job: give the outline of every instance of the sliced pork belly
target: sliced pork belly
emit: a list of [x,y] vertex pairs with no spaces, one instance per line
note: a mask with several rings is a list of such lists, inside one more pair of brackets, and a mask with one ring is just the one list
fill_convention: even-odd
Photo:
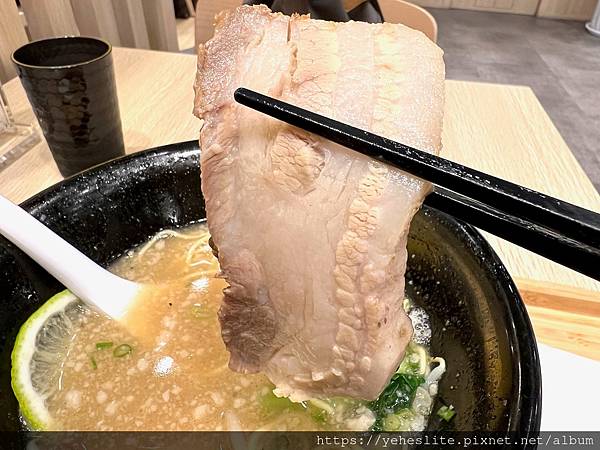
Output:
[[327,22],[271,13],[267,7],[244,7],[218,15],[215,37],[200,48],[194,113],[205,121],[201,133],[202,185],[210,230],[218,251],[222,272],[228,283],[220,313],[222,336],[230,355],[230,368],[243,372],[264,372],[276,386],[276,393],[294,400],[342,395],[365,399],[376,399],[398,366],[412,333],[411,323],[402,308],[407,257],[406,244],[410,222],[430,188],[428,184],[337,145],[236,104],[232,94],[237,87],[246,87],[436,154],[441,148],[444,69],[441,50],[421,33],[401,25]]

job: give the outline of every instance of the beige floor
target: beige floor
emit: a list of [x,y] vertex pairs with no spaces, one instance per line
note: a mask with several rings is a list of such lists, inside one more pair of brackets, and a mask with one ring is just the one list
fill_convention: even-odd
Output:
[[195,39],[194,36],[194,20],[192,17],[187,19],[177,19],[177,30],[179,47],[180,51],[185,51],[193,48]]

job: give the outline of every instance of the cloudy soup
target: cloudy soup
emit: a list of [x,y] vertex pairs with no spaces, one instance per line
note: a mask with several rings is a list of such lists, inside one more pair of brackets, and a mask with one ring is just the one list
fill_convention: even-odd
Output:
[[410,384],[403,408],[377,409],[381,404],[341,398],[317,399],[297,404],[274,396],[272,383],[262,374],[239,374],[228,369],[228,354],[222,341],[217,314],[226,282],[218,277],[218,263],[208,243],[209,235],[205,224],[198,224],[178,231],[164,230],[140,247],[128,252],[111,266],[111,271],[122,277],[149,285],[160,286],[143,296],[130,314],[130,329],[79,304],[72,313],[75,331],[66,341],[64,351],[57,354],[58,362],[51,383],[51,390],[45,401],[52,418],[51,429],[62,430],[313,430],[421,429],[425,427],[442,367],[430,358],[425,345],[411,344],[401,368],[402,382],[388,392],[403,398],[398,388]]

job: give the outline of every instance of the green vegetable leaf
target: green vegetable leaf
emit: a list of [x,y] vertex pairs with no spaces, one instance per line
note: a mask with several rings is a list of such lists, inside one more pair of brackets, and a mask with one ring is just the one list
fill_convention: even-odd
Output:
[[401,409],[408,407],[414,398],[415,391],[424,381],[424,377],[408,374],[400,373],[396,373],[392,378],[388,385],[376,400],[369,403],[369,407],[377,414],[382,413],[389,414],[397,412]]
[[384,419],[391,414],[397,413],[401,410],[410,406],[413,400],[417,388],[425,381],[423,377],[415,375],[403,373],[396,373],[392,378],[388,385],[376,400],[369,403],[368,406],[376,415],[376,421],[372,428],[373,431],[382,431],[384,428]]
[[92,356],[90,356],[90,363],[93,370],[96,370],[97,368],[97,363],[94,357]]
[[448,422],[456,415],[456,411],[454,409],[453,405],[449,405],[451,406],[441,406],[437,412],[437,415],[442,419],[447,422]]
[[110,348],[113,346],[113,342],[109,341],[105,341],[101,342],[98,342],[95,344],[96,348],[96,350],[101,350]]

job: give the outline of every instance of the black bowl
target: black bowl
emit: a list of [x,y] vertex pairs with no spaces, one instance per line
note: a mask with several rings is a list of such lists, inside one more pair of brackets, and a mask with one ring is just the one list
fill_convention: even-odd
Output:
[[[504,431],[517,431],[525,435],[534,435],[540,423],[541,381],[536,342],[524,305],[510,277],[495,253],[475,229],[425,205],[413,222],[409,241],[408,293],[417,303],[425,307],[431,316],[433,331],[431,352],[447,359],[448,370],[441,381],[434,411],[443,403],[455,405],[457,416],[446,424],[433,414],[428,429]],[[200,187],[199,150],[196,142],[186,142],[143,152],[104,164],[51,187],[22,204],[25,209],[97,262],[105,266],[129,249],[143,242],[161,229],[179,227],[204,218],[205,212]],[[0,237],[0,299],[2,310],[0,318],[0,430],[16,430],[20,428],[17,402],[10,387],[10,355],[18,328],[44,301],[64,287],[12,245]]]

